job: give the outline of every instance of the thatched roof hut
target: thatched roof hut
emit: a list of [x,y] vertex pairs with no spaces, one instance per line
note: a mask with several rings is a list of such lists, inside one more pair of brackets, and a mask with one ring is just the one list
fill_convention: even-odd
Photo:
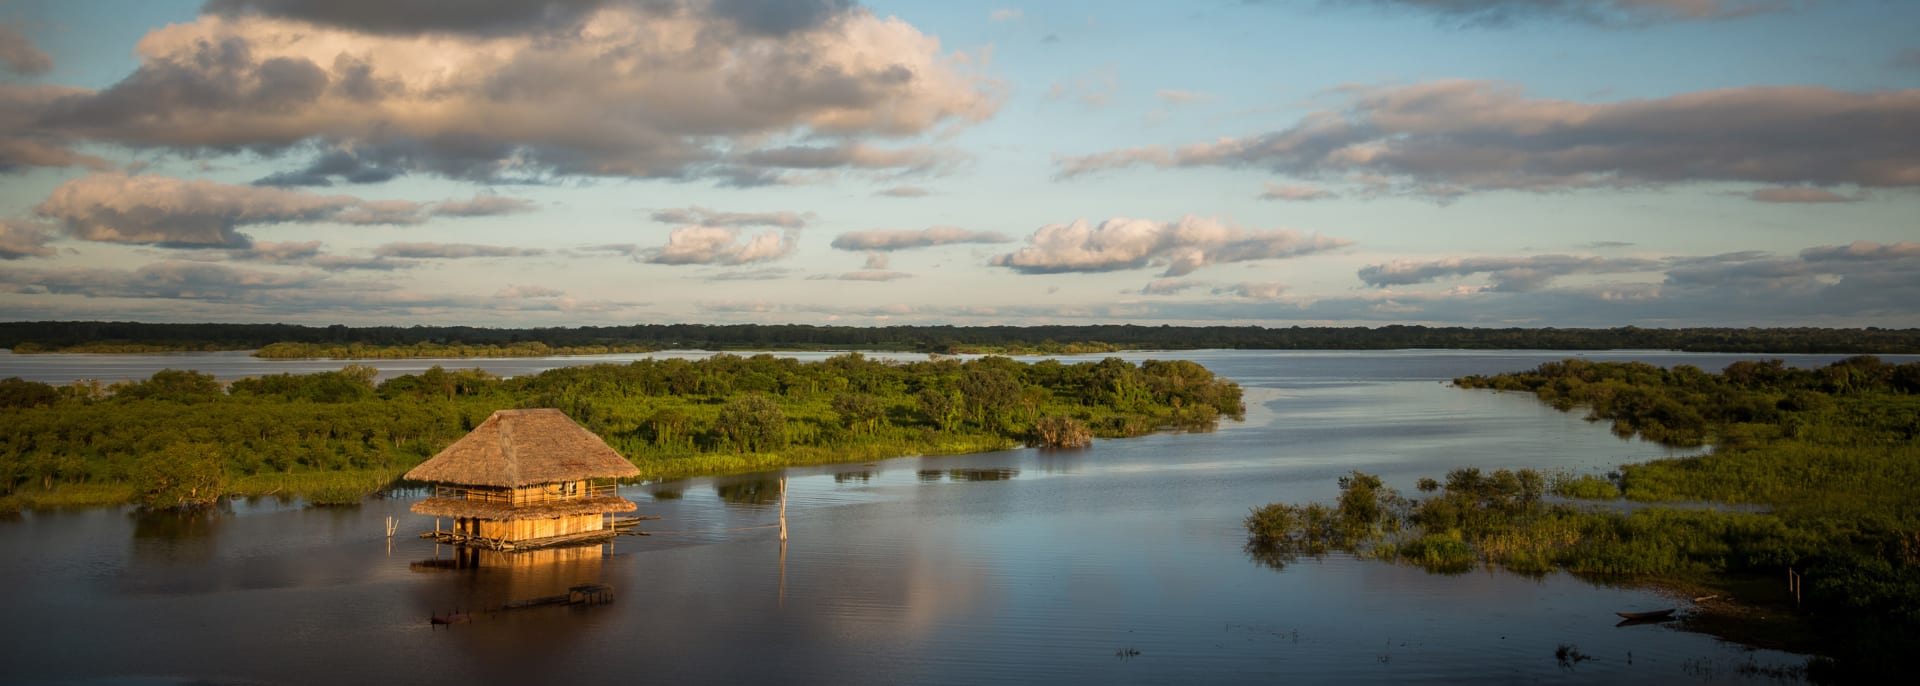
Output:
[[614,513],[635,511],[636,504],[619,497],[613,479],[636,476],[640,471],[598,437],[555,409],[498,410],[468,434],[404,475],[407,479],[436,482],[435,495],[413,505],[412,512],[455,519],[453,531],[441,532],[437,518],[434,538],[447,542],[512,550],[605,538],[614,534],[605,517]]
[[639,475],[638,469],[598,437],[556,409],[498,410],[464,437],[405,474],[406,479],[462,485],[512,488],[538,484],[599,478],[625,478]]

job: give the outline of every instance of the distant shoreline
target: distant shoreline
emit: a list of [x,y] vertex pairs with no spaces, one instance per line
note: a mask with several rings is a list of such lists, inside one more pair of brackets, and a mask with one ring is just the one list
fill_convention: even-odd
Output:
[[648,324],[627,326],[530,328],[430,327],[366,327],[248,324],[45,321],[0,323],[0,346],[22,355],[53,352],[120,354],[257,350],[268,358],[366,359],[524,357],[679,349],[786,351],[895,351],[934,354],[1058,355],[1148,350],[1244,349],[1249,350],[1657,350],[1746,354],[1920,354],[1920,329],[1779,327],[1771,328],[1487,328],[1390,325],[1378,327],[1137,326],[1133,325],[1043,326],[906,326],[872,327],[789,325]]

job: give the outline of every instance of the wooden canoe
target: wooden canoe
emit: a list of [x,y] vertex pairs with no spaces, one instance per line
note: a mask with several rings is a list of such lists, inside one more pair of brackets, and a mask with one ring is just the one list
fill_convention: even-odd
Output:
[[1666,609],[1640,612],[1615,612],[1616,615],[1627,620],[1636,621],[1643,621],[1665,619],[1674,613],[1677,609],[1671,608]]

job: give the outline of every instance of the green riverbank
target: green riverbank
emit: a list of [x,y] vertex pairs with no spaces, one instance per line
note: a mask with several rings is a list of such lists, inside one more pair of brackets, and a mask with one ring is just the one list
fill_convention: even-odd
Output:
[[[914,455],[978,452],[1075,436],[1126,437],[1169,428],[1205,429],[1244,413],[1240,387],[1193,363],[1182,361],[1017,362],[1005,357],[889,363],[850,353],[810,364],[764,354],[746,358],[723,354],[700,360],[665,359],[565,368],[504,380],[477,369],[449,371],[438,367],[374,384],[372,369],[352,366],[333,372],[248,378],[223,385],[206,373],[166,370],[140,382],[55,386],[16,379],[0,380],[0,506],[8,509],[137,503],[165,507],[209,501],[221,495],[293,494],[320,503],[349,503],[381,489],[501,408],[558,407],[640,467],[643,479],[665,479]],[[1065,434],[1035,428],[1067,426]]]

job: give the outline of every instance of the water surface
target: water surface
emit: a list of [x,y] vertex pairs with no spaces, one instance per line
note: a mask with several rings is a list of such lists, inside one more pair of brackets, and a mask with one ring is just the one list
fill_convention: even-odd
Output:
[[[1451,389],[1440,382],[1455,375],[1525,369],[1568,353],[1197,351],[1123,356],[1192,358],[1247,386],[1248,420],[1215,431],[1096,442],[1092,449],[923,457],[627,486],[654,536],[620,538],[613,546],[529,557],[467,556],[412,536],[434,522],[406,510],[419,493],[373,500],[356,509],[314,509],[270,499],[236,503],[200,519],[109,510],[28,513],[0,525],[1,680],[21,682],[218,681],[289,684],[408,681],[635,683],[1209,683],[1471,681],[1743,683],[1742,665],[1800,664],[1802,656],[1745,649],[1662,625],[1615,628],[1612,611],[1674,606],[1651,591],[1598,586],[1563,574],[1532,578],[1484,570],[1454,577],[1336,555],[1273,567],[1248,558],[1239,522],[1250,507],[1272,501],[1332,500],[1337,477],[1354,468],[1379,474],[1398,489],[1459,466],[1605,469],[1670,453],[1514,394]],[[164,366],[194,367],[226,377],[258,373],[250,357],[222,353],[193,356],[115,356],[114,368],[137,377]],[[613,605],[482,612],[588,581],[615,587]],[[1719,368],[1742,356],[1611,352],[1584,356]],[[580,359],[477,361],[509,375]],[[474,623],[434,630],[428,615],[460,609],[476,612]],[[42,356],[1,357],[0,375],[27,375]],[[790,541],[777,539],[781,477],[785,477]],[[1567,643],[1595,659],[1563,667],[1553,653]],[[431,361],[375,362],[390,374]],[[402,537],[384,537],[386,517],[399,517]],[[80,373],[60,361],[38,378]],[[1792,364],[1821,365],[1837,356],[1798,356]]]

